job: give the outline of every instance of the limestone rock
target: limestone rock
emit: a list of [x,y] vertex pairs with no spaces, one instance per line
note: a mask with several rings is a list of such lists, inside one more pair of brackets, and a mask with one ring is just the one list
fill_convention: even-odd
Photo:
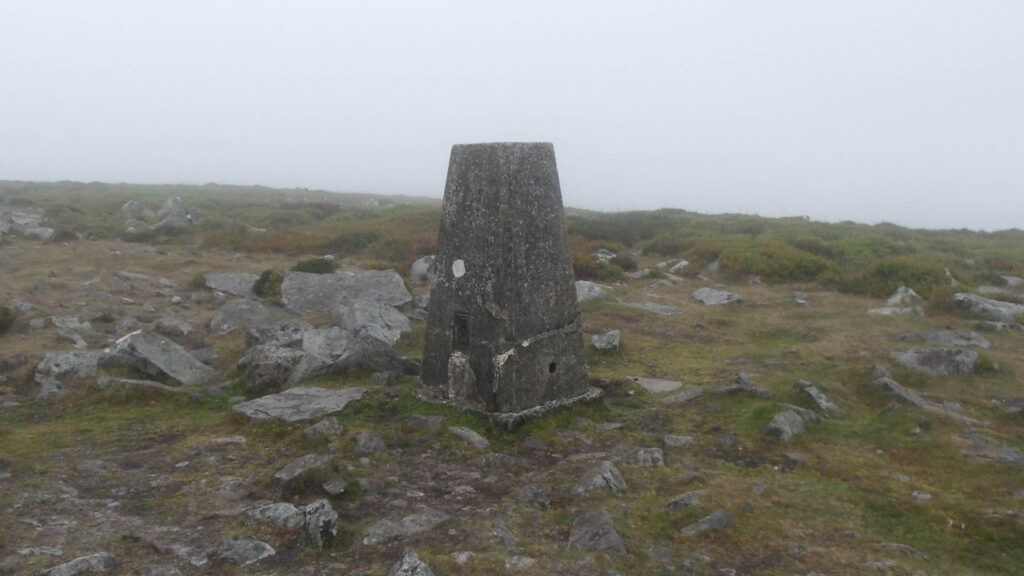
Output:
[[841,411],[838,405],[833,402],[822,392],[818,388],[812,384],[802,380],[798,380],[795,384],[795,386],[809,396],[818,408],[827,414],[839,414]]
[[252,290],[253,286],[259,277],[255,274],[247,273],[239,273],[209,272],[204,275],[206,286],[214,290],[245,298],[254,298],[255,296]]
[[400,338],[401,334],[411,330],[411,325],[408,319],[392,305],[360,300],[349,303],[344,319],[345,328],[351,333],[362,334],[376,338],[393,345]]
[[202,221],[195,209],[186,205],[180,197],[171,197],[165,202],[157,213],[161,220],[151,226],[152,229],[163,234],[172,235],[180,234],[187,231]]
[[660,315],[675,315],[681,313],[679,309],[669,306],[657,303],[646,301],[629,301],[625,302],[622,302],[623,305],[644,310],[650,312]]
[[356,434],[354,439],[355,445],[354,449],[357,454],[364,455],[374,455],[386,451],[387,447],[386,443],[382,435],[375,430],[363,430]]
[[327,499],[318,499],[304,508],[304,525],[306,533],[315,549],[322,550],[325,543],[337,535],[339,516]]
[[978,352],[962,348],[928,348],[926,349],[912,349],[901,352],[891,351],[890,356],[902,364],[917,371],[934,376],[943,376],[953,374],[967,374],[973,372],[975,364],[978,358]]
[[244,387],[247,391],[260,393],[282,390],[290,380],[295,367],[307,356],[305,352],[291,348],[285,348],[263,345],[257,345],[249,350],[238,362],[238,369],[244,372]]
[[489,447],[489,441],[478,433],[468,427],[462,426],[452,426],[448,428],[451,433],[474,447],[478,449],[485,449]]
[[685,405],[703,396],[703,390],[698,386],[691,386],[673,394],[662,398],[661,403],[668,405]]
[[276,502],[262,505],[248,510],[245,514],[248,519],[256,522],[272,524],[284,528],[297,528],[303,526],[305,519],[303,512],[290,503],[282,502]]
[[666,502],[665,507],[668,511],[677,511],[682,509],[695,507],[699,505],[704,495],[704,490],[696,490],[677,495],[673,497]]
[[526,503],[540,509],[547,509],[550,505],[550,493],[551,489],[550,485],[539,483],[529,483],[520,487],[517,492],[517,499],[522,502]]
[[242,538],[238,539],[225,539],[220,542],[217,549],[217,561],[243,566],[251,565],[276,554],[275,549],[265,542],[252,538]]
[[330,456],[322,454],[308,454],[295,459],[275,473],[273,477],[275,482],[283,486],[313,471],[320,470],[327,468],[331,460]]
[[245,344],[247,349],[259,345],[283,347],[297,347],[302,345],[306,336],[314,328],[310,323],[295,319],[285,319],[256,324],[248,329],[245,336]]
[[621,460],[626,463],[638,466],[649,467],[655,467],[664,466],[664,455],[661,448],[653,447],[648,448],[642,448],[634,450],[625,455]]
[[612,330],[602,334],[596,334],[591,336],[591,345],[596,349],[602,351],[607,351],[618,350],[620,347],[620,330]]
[[178,344],[156,333],[139,330],[131,333],[117,340],[104,354],[100,361],[100,365],[129,366],[148,374],[165,376],[189,386],[200,386],[214,383],[223,377],[217,372],[199,361]]
[[923,315],[923,310],[921,306],[925,301],[914,290],[905,286],[900,286],[886,301],[885,306],[869,310],[869,314],[886,316],[916,314],[917,315]]
[[991,346],[991,342],[986,338],[976,332],[970,331],[937,330],[904,335],[900,336],[900,340],[911,340],[922,341],[928,344],[933,345],[959,347],[970,346],[975,346],[980,348],[987,349]]
[[302,314],[315,311],[330,312],[337,304],[345,304],[361,300],[378,304],[387,304],[393,306],[401,306],[411,302],[412,298],[399,274],[392,270],[368,270],[349,269],[330,274],[319,274],[291,271],[285,272],[281,288],[282,299],[287,309]]
[[626,554],[627,550],[621,537],[615,528],[614,523],[609,513],[603,509],[587,511],[575,519],[570,534],[568,545],[569,549],[601,552],[613,554]]
[[432,285],[436,277],[436,255],[428,255],[415,260],[410,267],[409,278],[410,282],[421,284],[427,284]]
[[777,438],[782,441],[787,442],[794,436],[801,434],[805,431],[805,423],[803,418],[795,411],[790,409],[775,415],[768,424],[766,431],[767,435]]
[[168,316],[158,320],[155,326],[155,331],[160,334],[169,337],[186,337],[193,332],[193,326],[188,322],[172,316]]
[[611,461],[601,461],[598,465],[590,469],[581,477],[572,490],[572,496],[578,497],[595,490],[608,490],[615,494],[620,494],[625,491],[628,487],[624,479],[619,471]]
[[314,419],[340,411],[351,402],[361,399],[366,390],[358,387],[339,389],[330,389],[306,386],[292,388],[283,392],[259,398],[235,405],[232,410],[255,420],[279,419],[285,422],[294,422]]
[[64,352],[47,352],[36,368],[36,374],[54,377],[67,377],[81,379],[92,377],[97,373],[98,362],[102,354],[100,351],[68,351]]
[[720,530],[730,526],[733,522],[731,515],[723,509],[717,509],[709,515],[692,524],[686,526],[679,531],[682,535],[691,538],[708,532]]
[[372,546],[389,543],[407,538],[433,529],[440,524],[448,520],[449,516],[439,511],[429,508],[425,508],[420,511],[402,518],[400,522],[396,523],[385,519],[377,522],[368,528],[362,541],[364,545]]
[[339,437],[344,430],[335,417],[328,417],[321,420],[315,424],[310,426],[303,431],[303,436],[310,440],[322,437],[333,440]]
[[683,383],[678,381],[656,378],[652,378],[630,377],[629,379],[639,385],[647,391],[651,393],[660,393],[671,392],[681,387]]
[[229,333],[237,329],[264,325],[283,320],[294,320],[294,315],[281,308],[269,307],[256,300],[244,299],[239,299],[226,302],[210,320],[209,333],[220,335]]
[[332,363],[328,371],[332,374],[345,374],[362,371],[377,372],[397,372],[409,375],[418,374],[420,370],[419,363],[415,361],[400,355],[386,342],[365,334],[359,334],[351,339],[343,354]]
[[423,562],[418,556],[414,550],[407,548],[403,552],[402,558],[394,564],[388,573],[388,576],[435,576],[435,574],[428,565]]
[[100,553],[79,557],[44,571],[47,576],[73,576],[84,574],[107,572],[116,569],[117,565],[116,559],[108,553],[102,552]]
[[773,393],[770,389],[758,386],[754,383],[751,375],[740,371],[734,379],[732,384],[713,390],[717,394],[731,394],[742,393],[751,395],[758,398],[773,398]]
[[311,329],[304,332],[301,341],[302,350],[308,353],[330,361],[334,360],[342,356],[348,348],[352,340],[351,334],[337,327],[332,326],[325,328]]
[[607,299],[609,295],[600,285],[590,281],[579,280],[575,282],[577,298],[577,302],[581,304],[588,301],[595,300],[600,300]]
[[955,304],[973,314],[992,320],[1009,323],[1016,323],[1018,318],[1024,315],[1024,305],[1008,302],[990,299],[970,293],[958,293],[953,296]]
[[742,298],[736,294],[725,290],[716,289],[708,287],[703,287],[696,290],[692,293],[692,297],[696,300],[707,306],[723,305],[733,303],[738,303],[742,302]]

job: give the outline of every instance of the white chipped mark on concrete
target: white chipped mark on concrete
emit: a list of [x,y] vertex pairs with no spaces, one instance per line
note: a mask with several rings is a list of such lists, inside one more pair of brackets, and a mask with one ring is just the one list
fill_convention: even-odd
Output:
[[464,275],[466,271],[465,262],[461,259],[456,259],[452,264],[452,272],[455,278],[460,278]]

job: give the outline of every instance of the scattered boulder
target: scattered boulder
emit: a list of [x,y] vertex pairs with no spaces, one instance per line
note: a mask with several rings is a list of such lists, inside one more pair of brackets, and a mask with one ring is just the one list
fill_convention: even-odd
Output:
[[900,340],[908,341],[906,340],[921,341],[929,345],[950,346],[955,347],[974,346],[988,350],[992,343],[986,338],[976,332],[970,331],[938,330],[937,331],[928,331],[910,334],[900,335]]
[[364,455],[372,455],[381,453],[387,450],[387,445],[382,435],[375,430],[363,430],[356,434],[354,438],[355,447],[354,449],[357,454]]
[[660,393],[671,392],[680,388],[684,383],[672,380],[653,378],[629,377],[629,379],[651,393]]
[[981,434],[977,433],[972,433],[964,436],[963,439],[969,442],[969,445],[962,450],[963,455],[986,461],[1002,463],[1017,466],[1024,466],[1024,453],[1019,449],[1015,447],[996,444],[989,441]]
[[463,426],[451,426],[448,429],[452,434],[476,448],[479,449],[484,449],[488,448],[490,444],[488,440],[484,437],[470,428]]
[[362,371],[373,372],[397,372],[408,375],[414,375],[419,374],[420,367],[417,361],[399,355],[388,343],[366,334],[358,334],[350,340],[343,354],[332,363],[328,371],[331,374],[345,374]]
[[742,298],[738,295],[726,290],[716,289],[708,287],[703,287],[696,290],[692,293],[692,298],[707,306],[724,305],[734,303],[742,303]]
[[210,322],[209,333],[219,335],[227,334],[237,329],[271,324],[276,321],[289,320],[294,320],[294,315],[283,309],[266,306],[257,300],[237,299],[225,303],[214,315]]
[[37,381],[40,376],[65,377],[80,379],[88,378],[96,375],[98,368],[98,364],[102,351],[71,351],[47,352],[36,368]]
[[444,420],[444,417],[440,415],[432,415],[412,414],[407,420],[408,425],[417,429],[432,432],[438,431],[443,424]]
[[593,282],[583,280],[575,281],[576,292],[578,305],[591,300],[600,300],[608,298],[608,293],[599,285]]
[[628,301],[626,302],[622,302],[623,305],[644,310],[650,312],[660,315],[675,315],[681,313],[679,309],[669,306],[647,301]]
[[614,523],[609,513],[603,509],[587,511],[575,519],[571,530],[568,545],[569,549],[601,552],[613,554],[626,554],[627,550],[621,537],[615,528]]
[[358,387],[339,389],[329,389],[317,387],[305,386],[292,388],[277,394],[273,394],[235,405],[232,410],[255,420],[264,420],[277,419],[288,423],[315,419],[323,416],[340,412],[351,402],[361,399],[367,389]]
[[648,448],[641,448],[631,451],[621,458],[621,461],[628,464],[645,467],[657,467],[664,466],[664,455],[661,448],[653,447]]
[[769,389],[755,385],[750,374],[740,371],[734,379],[732,384],[717,388],[714,393],[721,395],[725,395],[742,393],[765,399],[773,397],[773,392]]
[[166,200],[156,215],[162,219],[150,227],[154,230],[163,234],[172,235],[180,234],[201,223],[198,213],[195,209],[184,204],[180,197],[172,197]]
[[805,423],[803,418],[795,411],[791,409],[775,415],[769,423],[766,429],[766,435],[774,437],[784,442],[788,442],[794,436],[801,434],[805,431]]
[[841,413],[840,408],[834,403],[822,392],[818,388],[812,384],[802,380],[798,380],[795,384],[795,386],[809,396],[818,408],[825,413],[833,415]]
[[868,310],[869,314],[886,316],[916,314],[917,315],[923,315],[922,305],[925,301],[914,290],[905,286],[900,286],[886,301],[885,306]]
[[235,273],[209,272],[204,275],[205,286],[217,291],[245,298],[255,298],[252,288],[259,277],[258,275],[249,273]]
[[281,288],[282,301],[287,309],[301,314],[317,311],[329,312],[339,304],[345,304],[361,300],[378,304],[387,304],[393,306],[402,306],[412,301],[412,297],[406,288],[401,276],[392,270],[365,270],[351,269],[329,274],[320,274],[290,271],[285,273]]
[[596,349],[600,351],[609,351],[618,350],[620,347],[620,330],[612,330],[602,334],[596,334],[591,336],[591,345]]
[[519,501],[526,503],[540,509],[547,509],[550,505],[550,494],[551,488],[549,485],[541,483],[529,483],[520,487],[517,492],[517,497]]
[[683,259],[675,264],[669,269],[669,273],[674,274],[680,274],[685,272],[686,267],[690,264],[687,260]]
[[969,293],[956,293],[953,300],[957,306],[973,314],[992,320],[1009,323],[1016,323],[1018,318],[1024,315],[1024,305],[991,299]]
[[976,420],[963,416],[956,407],[947,403],[940,403],[923,397],[911,390],[901,385],[894,380],[888,370],[877,364],[874,368],[875,378],[872,384],[875,388],[893,395],[899,400],[915,407],[941,413],[963,423],[972,425],[981,424]]
[[348,304],[344,319],[344,327],[353,334],[363,334],[394,345],[403,333],[411,331],[411,325],[408,318],[391,305],[359,300]]
[[428,255],[415,260],[410,267],[409,278],[410,282],[433,285],[436,278],[436,255]]
[[388,576],[435,576],[435,574],[428,565],[423,562],[418,556],[414,550],[407,548],[403,552],[402,558],[394,564],[388,573]]
[[306,336],[310,331],[314,330],[311,324],[300,320],[292,319],[273,321],[261,324],[257,324],[248,329],[245,336],[245,344],[247,349],[259,345],[283,347],[295,347],[303,345]]
[[705,492],[702,490],[696,490],[677,495],[668,500],[665,505],[666,510],[674,512],[683,509],[696,507],[700,504]]
[[193,329],[192,325],[188,322],[172,316],[168,316],[158,320],[155,326],[155,331],[160,334],[169,337],[187,337],[192,333]]
[[684,405],[698,399],[703,396],[703,390],[698,386],[690,386],[676,393],[665,397],[661,399],[662,404],[671,405]]
[[720,530],[729,527],[733,522],[731,515],[723,509],[717,509],[709,515],[702,518],[696,522],[683,527],[680,532],[683,536],[692,538],[708,532]]
[[321,420],[315,424],[308,427],[303,431],[303,436],[310,440],[322,437],[333,440],[339,437],[343,431],[343,427],[338,422],[336,417],[328,417]]
[[[305,352],[291,348],[285,348],[263,345],[257,345],[249,350],[238,362],[238,371],[244,371],[244,387],[246,391],[261,393],[280,390],[290,382],[295,367],[308,356]],[[326,361],[321,366],[324,372],[326,371]]]
[[245,515],[249,520],[257,522],[270,524],[284,528],[297,528],[303,526],[305,521],[304,513],[293,505],[286,502],[277,502],[263,505],[247,510]]
[[47,576],[76,576],[82,574],[107,572],[116,569],[117,565],[116,559],[111,554],[104,552],[100,553],[79,557],[44,571]]
[[912,349],[902,352],[890,351],[890,356],[903,365],[922,373],[934,376],[943,376],[953,374],[967,374],[972,372],[979,356],[977,352],[962,348],[927,348],[925,349]]
[[218,372],[199,361],[178,344],[156,333],[139,330],[131,333],[119,339],[105,352],[99,363],[100,366],[128,366],[150,375],[166,376],[188,386],[198,386],[211,384],[223,378]]
[[362,541],[363,545],[374,546],[399,541],[433,529],[440,524],[448,520],[449,516],[439,511],[429,508],[425,508],[420,511],[404,517],[397,523],[385,519],[377,522],[368,528]]
[[324,328],[311,329],[304,332],[301,341],[301,347],[304,352],[328,360],[336,359],[342,356],[348,348],[352,340],[351,334],[335,326]]
[[572,490],[572,496],[578,497],[595,490],[607,490],[617,495],[625,491],[628,487],[622,475],[612,462],[604,460],[583,474]]
[[319,454],[307,454],[294,460],[282,468],[274,474],[273,478],[276,483],[281,486],[285,486],[306,475],[313,471],[323,470],[329,466],[331,459],[329,455]]
[[104,390],[115,386],[119,386],[126,389],[141,388],[146,388],[159,390],[174,393],[183,393],[187,391],[185,388],[172,386],[149,380],[117,378],[103,375],[96,380],[96,385],[99,389]]
[[665,449],[683,448],[695,446],[697,442],[695,437],[687,435],[666,435],[662,437],[662,443]]
[[318,499],[304,508],[304,527],[307,535],[314,548],[322,550],[325,543],[337,535],[339,516],[327,499]]
[[242,538],[238,539],[225,539],[220,542],[217,549],[217,558],[219,562],[245,566],[251,565],[276,554],[275,549],[265,542],[252,538]]

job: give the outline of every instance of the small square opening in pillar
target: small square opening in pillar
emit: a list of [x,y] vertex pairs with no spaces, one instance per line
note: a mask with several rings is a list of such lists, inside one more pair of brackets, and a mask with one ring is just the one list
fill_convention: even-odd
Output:
[[453,351],[468,352],[470,340],[470,317],[468,313],[464,312],[455,312],[454,317],[452,340],[452,347]]

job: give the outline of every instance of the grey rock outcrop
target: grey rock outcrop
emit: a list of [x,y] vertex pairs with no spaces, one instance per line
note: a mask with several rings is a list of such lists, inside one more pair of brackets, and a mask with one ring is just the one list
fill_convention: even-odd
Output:
[[201,223],[198,212],[193,208],[186,205],[180,197],[172,197],[166,200],[156,215],[162,219],[150,227],[154,230],[164,234],[173,235],[182,233]]
[[609,513],[603,509],[599,509],[586,512],[582,514],[574,520],[569,539],[568,548],[571,549],[600,552],[615,554],[627,554],[627,550],[621,537],[615,528],[614,523]]
[[794,410],[790,409],[777,414],[770,421],[766,429],[766,434],[782,441],[787,442],[795,436],[801,434],[805,431],[805,425],[804,418]]
[[247,273],[237,273],[209,272],[204,275],[205,285],[214,290],[233,295],[245,298],[254,298],[255,296],[252,290],[253,286],[259,277],[255,274]]
[[578,280],[575,284],[577,298],[577,302],[581,304],[588,301],[607,299],[609,295],[600,285],[590,281]]
[[47,352],[36,368],[36,376],[65,377],[80,379],[88,378],[97,374],[98,362],[102,355],[102,351],[92,351],[69,351]]
[[410,282],[421,284],[433,284],[436,277],[436,255],[428,255],[415,260],[410,267],[409,278]]
[[315,311],[331,312],[338,304],[346,304],[357,301],[363,301],[394,306],[401,306],[411,302],[412,298],[399,274],[392,270],[365,270],[349,269],[330,274],[319,274],[289,271],[285,272],[281,288],[282,299],[287,309],[302,314]]
[[655,314],[668,316],[669,315],[675,315],[682,312],[677,308],[657,303],[646,301],[627,301],[622,303],[623,305],[651,312]]
[[[279,391],[287,386],[297,365],[307,357],[306,353],[298,349],[261,345],[257,345],[249,350],[238,362],[238,369],[244,372],[244,387],[246,391],[261,393]],[[322,372],[326,372],[326,363],[321,363]]]
[[671,405],[683,405],[688,404],[702,397],[703,395],[703,390],[698,386],[688,386],[680,391],[665,397],[661,401],[662,404]]
[[956,293],[953,300],[957,306],[969,312],[991,320],[1009,323],[1016,323],[1020,317],[1024,316],[1024,305],[991,299],[969,293]]
[[795,384],[796,388],[804,392],[815,404],[819,409],[827,414],[833,415],[841,413],[841,409],[813,384],[799,379]]
[[343,354],[330,365],[329,374],[344,374],[361,371],[376,372],[396,372],[411,375],[418,374],[420,369],[419,363],[415,361],[400,355],[386,342],[365,334],[358,334],[350,340]]
[[304,513],[292,504],[285,502],[276,502],[255,507],[246,511],[245,516],[251,521],[270,524],[284,528],[297,528],[303,526],[305,519]]
[[591,336],[591,345],[596,349],[602,351],[609,351],[618,350],[620,347],[621,338],[619,330],[612,330],[602,334],[596,334]]
[[703,498],[704,494],[704,490],[696,490],[677,495],[671,498],[666,502],[665,507],[667,511],[677,511],[682,509],[691,508],[698,506]]
[[312,546],[318,550],[322,550],[325,543],[337,535],[339,516],[327,499],[319,499],[306,506],[304,510],[304,528]]
[[871,385],[881,391],[891,394],[899,400],[915,407],[943,414],[959,422],[972,425],[980,424],[977,420],[961,415],[958,407],[947,403],[942,403],[926,398],[896,382],[884,367],[877,364],[874,368],[875,378]]
[[484,437],[470,428],[463,426],[452,426],[448,428],[449,432],[469,444],[478,449],[484,449],[488,448],[490,444],[488,440]]
[[671,392],[682,387],[683,383],[679,381],[657,378],[630,377],[629,379],[637,384],[649,393],[662,393]]
[[754,383],[753,378],[750,374],[743,372],[739,372],[731,384],[715,389],[713,392],[720,395],[739,394],[747,394],[759,398],[772,398],[774,394],[770,389],[758,386]]
[[313,471],[322,470],[328,467],[331,461],[330,456],[322,454],[307,454],[293,460],[275,473],[273,477],[274,481],[280,485],[284,486],[308,474]]
[[723,305],[742,302],[742,298],[738,295],[732,292],[725,290],[707,287],[703,287],[696,290],[692,294],[692,298],[707,306],[712,306]]
[[382,435],[375,430],[363,430],[356,434],[354,438],[354,449],[357,454],[364,455],[372,455],[381,453],[387,450],[387,445]]
[[449,516],[434,509],[426,508],[420,511],[402,518],[398,523],[385,519],[379,521],[369,527],[366,532],[362,541],[363,545],[374,546],[399,541],[433,529],[447,520]]
[[643,467],[655,467],[664,466],[664,456],[662,448],[653,447],[648,448],[639,448],[628,453],[621,458],[621,461],[625,463]]
[[264,420],[277,419],[286,422],[294,422],[310,420],[339,412],[352,402],[361,399],[367,389],[358,387],[339,389],[329,389],[317,387],[304,386],[292,388],[277,394],[273,394],[235,405],[232,410],[255,420]]
[[100,573],[111,571],[117,569],[117,563],[115,558],[111,554],[104,552],[100,553],[79,557],[44,571],[43,574],[50,576],[76,576],[81,574]]
[[245,336],[245,343],[247,348],[260,345],[283,347],[296,347],[302,345],[306,336],[313,328],[311,324],[300,320],[290,319],[288,320],[280,320],[257,324],[248,329]]
[[281,308],[269,307],[256,300],[244,299],[239,299],[226,302],[210,320],[209,333],[219,335],[226,334],[240,328],[247,328],[253,326],[260,326],[283,320],[294,320],[294,315]]
[[121,338],[105,351],[99,362],[99,366],[125,366],[134,368],[146,374],[158,376],[165,376],[189,386],[198,386],[212,384],[223,378],[218,372],[198,360],[182,347],[169,339],[156,333],[139,330],[131,333]]
[[690,537],[695,537],[708,532],[721,530],[730,526],[733,522],[731,515],[723,509],[717,509],[709,515],[702,518],[698,521],[682,528],[680,532],[683,536]]
[[435,574],[429,566],[420,559],[414,550],[408,548],[403,551],[402,558],[394,564],[388,573],[388,576],[435,576]]
[[982,335],[972,331],[936,330],[902,335],[899,340],[910,341],[921,341],[930,345],[949,346],[956,347],[973,346],[984,349],[988,349],[991,345],[990,341]]
[[253,538],[241,538],[239,539],[224,539],[218,544],[216,560],[220,562],[244,566],[251,565],[276,554],[275,549],[263,541]]
[[972,372],[979,356],[977,352],[962,348],[926,348],[924,349],[912,349],[904,351],[890,351],[890,356],[903,365],[923,373],[934,376],[943,376],[953,374],[967,374]]
[[411,325],[408,318],[391,305],[362,300],[357,300],[347,305],[347,311],[344,317],[345,328],[352,333],[369,336],[393,345],[400,338],[401,334],[411,330]]
[[585,472],[572,489],[572,496],[579,497],[595,490],[607,490],[615,494],[620,494],[629,488],[619,471],[611,461],[601,461],[598,465]]

